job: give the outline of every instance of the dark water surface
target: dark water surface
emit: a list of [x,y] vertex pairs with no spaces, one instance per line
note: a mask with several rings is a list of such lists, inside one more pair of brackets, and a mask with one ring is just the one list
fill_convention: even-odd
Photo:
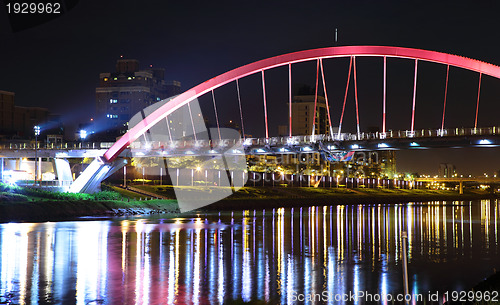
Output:
[[[499,202],[484,200],[468,202],[431,202],[421,205],[371,205],[327,206],[183,215],[177,218],[152,218],[40,223],[13,223],[0,225],[0,302],[10,301],[20,304],[212,304],[230,303],[234,300],[264,300],[274,304],[339,304],[343,303],[364,304],[364,299],[345,302],[335,300],[335,296],[364,291],[374,294],[397,294],[403,292],[401,250],[401,231],[408,231],[409,287],[413,294],[467,290],[500,267],[498,236]],[[293,302],[302,296],[305,302]]]

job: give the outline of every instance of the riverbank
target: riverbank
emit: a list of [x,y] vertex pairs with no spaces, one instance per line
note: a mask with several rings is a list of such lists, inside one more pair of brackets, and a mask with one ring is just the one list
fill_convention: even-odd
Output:
[[[170,186],[135,185],[135,188],[151,193],[157,194],[166,199],[143,200],[143,195],[115,187],[105,187],[106,191],[92,195],[82,194],[53,193],[37,190],[0,185],[0,222],[34,222],[72,220],[84,217],[108,217],[142,215],[166,213],[178,213],[178,208],[174,188]],[[434,190],[376,189],[314,188],[256,187],[244,187],[229,197],[200,209],[205,211],[222,210],[264,209],[283,207],[361,204],[393,204],[413,202],[446,201],[463,201],[485,199],[497,199],[497,195],[479,191],[469,191],[462,195],[454,191]],[[197,193],[202,196],[208,192],[214,191],[213,187],[179,187],[186,191]]]
[[314,196],[273,198],[268,199],[254,198],[227,198],[203,208],[207,210],[218,210],[222,209],[226,210],[259,209],[285,207],[335,205],[368,204],[404,204],[410,202],[416,203],[434,201],[464,201],[486,199],[496,199],[496,195],[485,193],[469,193],[461,195],[455,193],[433,192],[403,192],[399,191],[391,193],[382,193],[368,194],[354,190],[347,194],[337,194],[333,193],[327,194],[317,194]]
[[39,222],[52,221],[73,220],[85,217],[110,217],[125,216],[144,215],[164,213],[177,213],[177,202],[173,200],[126,201],[110,200],[97,201],[91,200],[34,200],[36,201],[6,202],[0,202],[0,222]]
[[[380,189],[362,188],[352,189],[340,188],[274,187],[244,187],[232,195],[208,206],[203,207],[202,210],[230,210],[257,209],[302,206],[358,204],[394,204],[412,202],[445,201],[462,201],[486,199],[496,199],[499,195],[483,191],[475,190],[467,190],[461,195],[455,191],[420,189]],[[158,194],[166,198],[175,198],[174,188],[170,186],[138,185],[134,187]],[[182,191],[198,193],[201,198],[204,192],[212,192],[214,187],[196,187],[182,186]]]
[[143,215],[166,213],[178,213],[178,206],[176,200],[137,200],[133,193],[125,191],[119,192],[110,189],[93,195],[85,194],[54,193],[33,189],[16,187],[0,184],[0,222],[37,222],[52,221],[73,220],[88,217],[109,217]]

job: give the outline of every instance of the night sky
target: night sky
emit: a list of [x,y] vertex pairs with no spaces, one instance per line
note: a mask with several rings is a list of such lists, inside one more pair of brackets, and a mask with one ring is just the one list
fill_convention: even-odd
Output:
[[[334,45],[334,30],[338,28],[338,45],[387,45],[420,48],[461,55],[500,65],[500,5],[495,1],[203,1],[179,1],[81,0],[74,8],[62,16],[39,26],[19,32],[12,32],[5,10],[0,10],[0,90],[16,92],[16,105],[48,107],[52,112],[62,114],[67,127],[89,120],[95,111],[95,90],[100,72],[112,72],[119,56],[138,59],[144,69],[150,65],[166,69],[166,80],[181,80],[183,91],[229,70],[257,60],[290,52]],[[468,149],[408,152],[398,152],[398,170],[435,174],[440,162],[454,163],[459,173],[479,174],[500,169],[497,149]],[[416,128],[439,128],[446,71],[445,67],[423,63],[419,71]],[[413,75],[411,61],[393,60],[388,65],[388,116],[388,129],[407,129],[410,112]],[[450,73],[449,110],[448,127],[472,127],[478,74],[452,68]],[[380,126],[381,77],[382,65],[380,59],[360,59],[358,63],[358,80],[362,127]],[[500,80],[483,77],[479,125],[486,126],[498,125]],[[269,114],[275,114],[273,129],[286,122],[287,78],[285,71],[269,72],[271,106]],[[347,75],[348,60],[326,63],[327,87],[332,98],[334,122],[338,122],[338,114]],[[257,82],[250,77],[242,86],[244,105],[255,122],[262,116],[251,103],[261,103]],[[297,83],[314,84],[315,65],[297,67]],[[220,105],[231,102],[230,94],[220,90]],[[259,136],[263,128],[249,124],[250,133]],[[224,120],[239,119],[229,111],[221,114]],[[352,108],[347,107],[347,119],[353,124]],[[351,93],[348,103],[353,102]]]

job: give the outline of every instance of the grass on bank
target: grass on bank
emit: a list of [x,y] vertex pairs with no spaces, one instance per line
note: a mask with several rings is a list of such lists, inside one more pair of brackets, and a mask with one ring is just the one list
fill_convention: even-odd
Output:
[[113,191],[105,190],[94,194],[76,193],[52,192],[40,189],[23,187],[16,186],[0,183],[0,196],[13,201],[24,201],[32,199],[39,199],[62,200],[122,200],[122,196],[118,193]]
[[95,194],[77,193],[51,192],[39,189],[22,187],[0,183],[0,204],[30,202],[53,202],[51,203],[64,202],[66,203],[71,202],[99,202],[104,203],[110,208],[136,208],[141,206],[156,205],[165,208],[171,206],[171,210],[177,210],[177,204],[175,200],[156,199],[143,201],[144,196],[133,192],[116,187],[103,185],[103,190]]
[[104,217],[159,213],[178,213],[178,205],[176,200],[166,200],[162,199],[148,200],[137,200],[136,194],[125,190],[122,192],[115,191],[111,188],[105,186],[103,191],[93,194],[89,194],[52,192],[36,189],[13,186],[0,183],[0,222],[33,221],[46,221],[72,219],[88,216],[93,217]]

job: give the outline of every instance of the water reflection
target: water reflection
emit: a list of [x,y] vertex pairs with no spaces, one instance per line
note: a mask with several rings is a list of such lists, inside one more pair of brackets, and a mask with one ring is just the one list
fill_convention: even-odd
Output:
[[[257,299],[284,304],[294,303],[296,293],[310,295],[340,295],[355,291],[367,291],[371,293],[401,293],[401,231],[408,230],[408,246],[410,289],[415,293],[448,289],[452,290],[467,289],[498,267],[498,201],[483,200],[479,202],[454,202],[447,205],[432,201],[424,205],[365,205],[312,207],[219,213],[172,219],[154,219],[68,222],[33,224],[25,223],[0,225],[0,301],[8,300],[21,304],[41,303],[86,304],[90,303],[119,304],[221,304],[237,299],[248,301]],[[320,301],[304,301],[305,304],[339,304],[333,299]]]

